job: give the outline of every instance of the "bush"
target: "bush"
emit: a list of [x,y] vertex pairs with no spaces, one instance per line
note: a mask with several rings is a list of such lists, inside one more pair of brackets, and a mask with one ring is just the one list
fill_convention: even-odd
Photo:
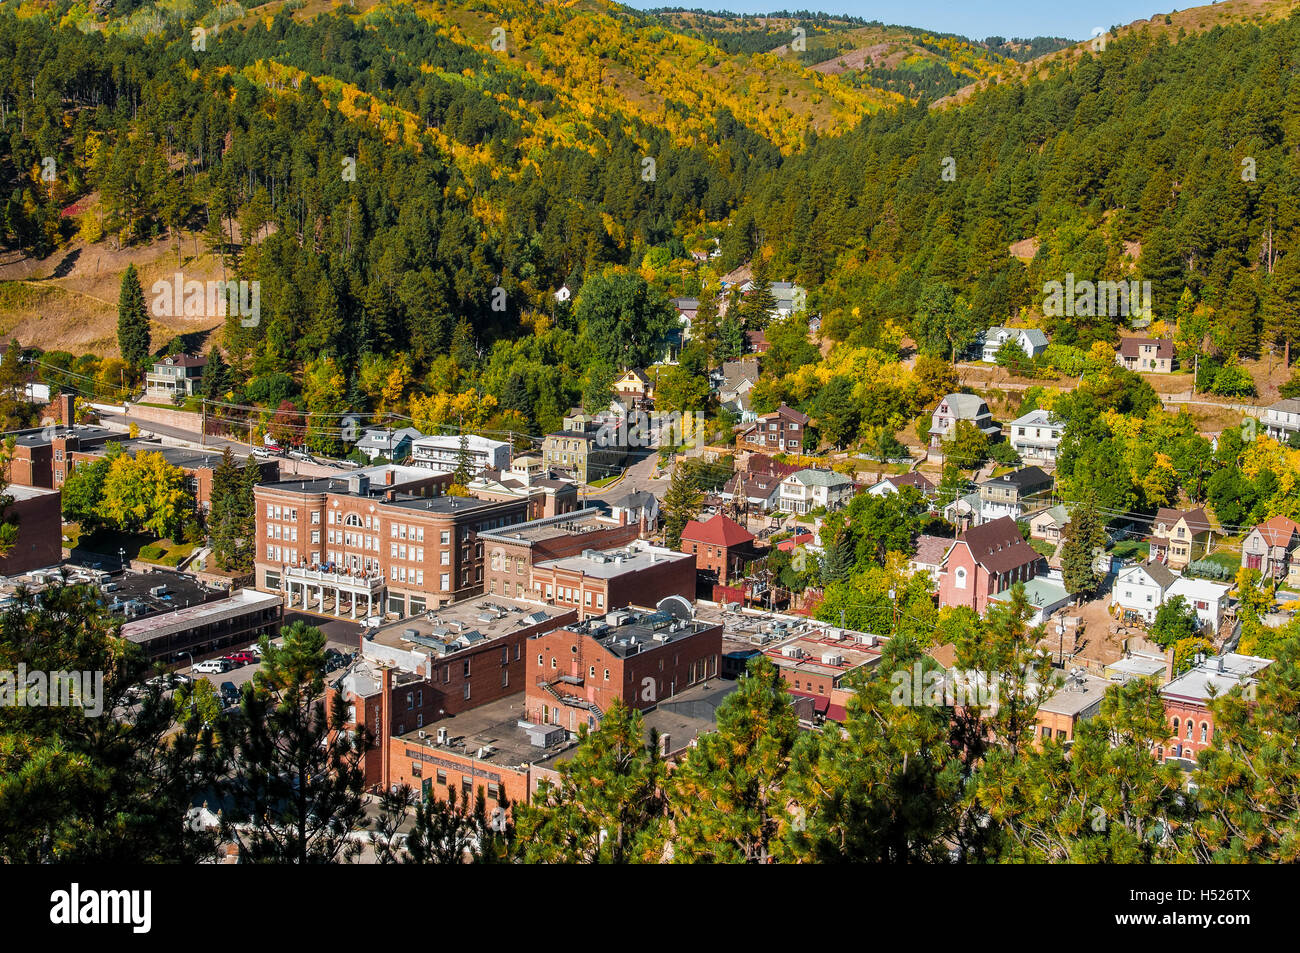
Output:
[[1022,462],[1021,458],[1009,442],[999,441],[989,445],[988,456],[997,463],[1004,466],[1019,466]]
[[1256,387],[1252,377],[1244,368],[1234,365],[1229,365],[1221,368],[1217,371],[1209,388],[1210,392],[1217,395],[1233,397],[1249,397],[1257,395]]
[[161,545],[151,544],[140,548],[138,554],[138,558],[149,561],[156,561],[162,558],[166,551]]
[[1062,344],[1049,344],[1042,356],[1042,360],[1050,368],[1071,376],[1077,376],[1083,373],[1087,367],[1087,353],[1081,349],[1070,345]]
[[1214,580],[1225,581],[1235,578],[1235,574],[1231,568],[1213,560],[1203,559],[1191,562],[1186,569],[1186,574]]

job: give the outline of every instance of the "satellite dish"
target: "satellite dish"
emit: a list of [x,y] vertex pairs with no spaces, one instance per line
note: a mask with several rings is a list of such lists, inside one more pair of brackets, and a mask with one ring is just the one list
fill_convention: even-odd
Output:
[[655,605],[658,610],[667,612],[676,619],[683,621],[689,621],[693,619],[694,612],[690,602],[678,595],[670,595]]

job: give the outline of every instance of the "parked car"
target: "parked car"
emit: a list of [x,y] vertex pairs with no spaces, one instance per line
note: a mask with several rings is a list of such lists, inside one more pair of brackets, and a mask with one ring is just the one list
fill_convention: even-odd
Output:
[[238,705],[240,700],[240,692],[233,682],[229,681],[221,682],[219,690],[221,695],[223,705],[228,708]]
[[227,659],[213,659],[200,662],[193,666],[193,672],[200,674],[223,674],[231,670],[234,666]]
[[238,667],[249,664],[255,664],[260,660],[257,656],[245,650],[223,657],[227,660],[231,662],[233,666]]

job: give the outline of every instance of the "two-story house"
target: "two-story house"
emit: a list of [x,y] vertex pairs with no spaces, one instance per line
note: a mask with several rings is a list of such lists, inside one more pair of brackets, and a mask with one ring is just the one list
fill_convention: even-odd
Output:
[[1153,520],[1151,533],[1147,538],[1150,548],[1150,559],[1168,564],[1172,568],[1180,571],[1193,561],[1202,558],[1209,552],[1213,539],[1213,529],[1203,509],[1199,507],[1188,511],[1161,507]]
[[643,370],[630,369],[625,371],[614,380],[612,387],[616,398],[626,409],[648,409],[653,406],[654,392],[654,384]]
[[1204,633],[1211,636],[1219,630],[1229,602],[1229,586],[1212,582],[1204,579],[1182,576],[1175,580],[1165,591],[1165,601],[1181,596],[1184,600],[1196,613],[1199,625]]
[[740,416],[742,424],[753,422],[757,416],[751,409],[749,395],[760,376],[759,363],[757,357],[749,357],[723,363],[716,389],[719,401],[724,408]]
[[1263,420],[1267,435],[1277,441],[1285,443],[1290,436],[1300,431],[1300,399],[1286,398],[1278,401],[1266,408]]
[[1174,354],[1173,342],[1167,338],[1156,339],[1137,337],[1126,337],[1121,339],[1120,346],[1116,352],[1116,363],[1128,370],[1142,372],[1169,373],[1173,370]]
[[1018,582],[1026,582],[1037,575],[1042,558],[1022,537],[1014,521],[1005,516],[990,522],[971,527],[957,537],[945,555],[939,574],[939,603],[941,607],[964,606],[982,614],[993,596],[1006,590]]
[[1154,621],[1159,607],[1163,604],[1166,592],[1178,577],[1164,564],[1154,561],[1127,566],[1119,571],[1112,590],[1111,611],[1122,622],[1140,622],[1150,626]]
[[1287,576],[1290,568],[1290,554],[1300,543],[1300,525],[1285,516],[1276,516],[1271,519],[1255,526],[1242,542],[1242,567],[1260,571],[1265,578],[1281,579]]
[[722,514],[718,514],[703,522],[692,520],[682,529],[680,551],[696,556],[696,570],[710,579],[725,585],[728,579],[742,574],[745,563],[754,557],[753,548],[755,537],[739,524]]
[[829,512],[843,507],[856,492],[856,485],[850,477],[833,471],[809,468],[800,470],[788,476],[781,482],[778,507],[782,512],[804,514],[822,508]]
[[177,394],[187,397],[194,396],[198,391],[203,369],[206,365],[206,357],[183,354],[169,355],[154,363],[151,370],[146,373],[145,400],[159,400],[171,402]]
[[939,448],[944,440],[950,437],[958,422],[964,420],[971,423],[992,439],[1000,435],[1002,429],[993,418],[985,401],[975,395],[958,393],[946,395],[939,403],[932,415],[932,425],[929,431],[931,448]]
[[749,508],[758,512],[767,512],[779,507],[782,481],[801,468],[792,464],[783,464],[764,454],[755,453],[750,455],[744,467],[736,472],[727,482],[718,495],[725,501],[733,501],[738,498]]
[[739,449],[748,449],[768,453],[797,453],[802,451],[804,434],[810,421],[808,416],[782,403],[775,411],[759,416],[753,424],[741,432],[738,443]]
[[1053,478],[1039,467],[1031,466],[992,478],[979,485],[981,523],[1004,517],[1019,521],[1033,506],[1032,499],[1049,493],[1053,486]]
[[1031,359],[1041,354],[1047,349],[1049,342],[1047,337],[1041,330],[1030,328],[1012,328],[996,326],[987,330],[983,337],[981,357],[984,362],[996,363],[998,351],[1009,341],[1013,341]]
[[413,441],[424,436],[418,429],[408,427],[399,429],[387,428],[373,428],[365,431],[355,448],[373,462],[381,457],[392,462],[401,462],[411,455]]
[[1009,423],[1009,440],[1013,448],[1024,461],[1051,464],[1055,462],[1065,425],[1047,410],[1036,409]]

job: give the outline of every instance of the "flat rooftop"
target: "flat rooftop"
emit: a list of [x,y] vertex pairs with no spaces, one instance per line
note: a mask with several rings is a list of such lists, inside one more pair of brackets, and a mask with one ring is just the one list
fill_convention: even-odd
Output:
[[381,627],[366,635],[365,642],[407,650],[423,651],[432,649],[440,656],[565,616],[572,615],[573,609],[508,599],[494,595],[462,601]]
[[858,668],[875,664],[881,658],[881,650],[877,647],[863,645],[854,638],[836,630],[836,632],[813,635],[797,635],[765,651],[765,655],[778,667],[820,675],[833,676],[841,675]]
[[584,576],[603,579],[610,579],[624,574],[637,572],[660,563],[693,560],[693,555],[678,552],[637,540],[625,547],[606,550],[586,550],[581,554],[538,563],[538,568],[555,569],[580,573]]
[[1271,659],[1229,653],[1223,656],[1207,659],[1161,688],[1161,695],[1168,697],[1204,701],[1227,694],[1235,687],[1254,682],[1256,674],[1273,663]]
[[[441,752],[474,759],[488,772],[494,766],[514,769],[551,760],[561,755],[570,757],[578,742],[565,734],[562,742],[544,747],[534,745],[528,733],[519,724],[526,721],[525,692],[520,692],[458,714],[444,717],[398,737],[411,748],[436,757]],[[447,729],[448,745],[436,745],[437,729]],[[479,750],[488,747],[493,749],[482,758],[474,757]],[[421,729],[426,734],[422,740],[419,736]]]
[[1107,665],[1106,670],[1112,680],[1125,681],[1134,678],[1143,678],[1163,675],[1167,667],[1166,659],[1158,657],[1143,655],[1130,655]]
[[[459,714],[445,717],[398,737],[412,748],[433,756],[448,752],[467,758],[474,757],[480,749],[491,748],[482,758],[473,758],[484,772],[490,771],[493,765],[516,769],[530,764],[554,767],[555,763],[572,757],[578,741],[564,729],[564,740],[545,747],[533,744],[531,735],[521,724],[532,724],[526,720],[525,692],[517,693]],[[669,753],[682,751],[698,734],[716,729],[716,709],[726,696],[737,689],[738,683],[718,678],[698,684],[661,702],[643,716],[646,742],[654,730],[668,736],[667,749]],[[441,746],[435,743],[439,728],[447,729],[449,743]],[[418,736],[421,729],[426,733],[423,739]],[[555,730],[561,726],[545,726]]]
[[531,546],[539,542],[555,538],[607,529],[618,525],[602,514],[603,510],[596,507],[588,507],[567,514],[525,522],[503,529],[479,534],[479,539]]
[[1113,683],[1108,680],[1082,672],[1078,677],[1063,679],[1051,696],[1040,701],[1038,705],[1039,711],[1068,716],[1078,715],[1100,701],[1108,687]]
[[625,608],[612,611],[601,617],[590,617],[583,621],[566,626],[567,630],[591,638],[612,654],[623,659],[675,642],[679,642],[714,627],[715,623],[682,617],[665,610],[654,610],[642,608]]
[[[395,464],[383,464],[350,471],[340,471],[338,475],[260,484],[267,488],[288,492],[308,494],[332,493],[371,498],[382,498],[392,491],[400,491],[403,486],[433,480],[444,475],[421,467],[414,467]],[[366,477],[368,484],[366,493],[352,492],[353,479],[358,476]],[[392,483],[388,482],[389,474],[392,474]]]
[[819,636],[834,631],[848,636],[848,641],[861,644],[871,642],[880,643],[879,637],[800,615],[774,612],[750,608],[742,608],[733,603],[719,603],[701,600],[695,603],[695,619],[724,625],[724,652],[755,648],[763,649],[801,635]]
[[28,500],[54,495],[60,491],[52,489],[25,486],[10,484],[5,489],[5,494],[11,497],[15,502]]
[[124,439],[125,433],[96,426],[78,425],[70,428],[62,426],[34,429],[15,436],[15,444],[19,446],[34,447],[50,445],[52,438],[75,437],[83,443],[100,442],[112,439]]
[[243,588],[230,597],[174,610],[125,623],[121,631],[122,636],[135,642],[144,642],[160,634],[184,630],[250,612],[268,609],[281,604],[281,597],[277,594],[267,594]]

